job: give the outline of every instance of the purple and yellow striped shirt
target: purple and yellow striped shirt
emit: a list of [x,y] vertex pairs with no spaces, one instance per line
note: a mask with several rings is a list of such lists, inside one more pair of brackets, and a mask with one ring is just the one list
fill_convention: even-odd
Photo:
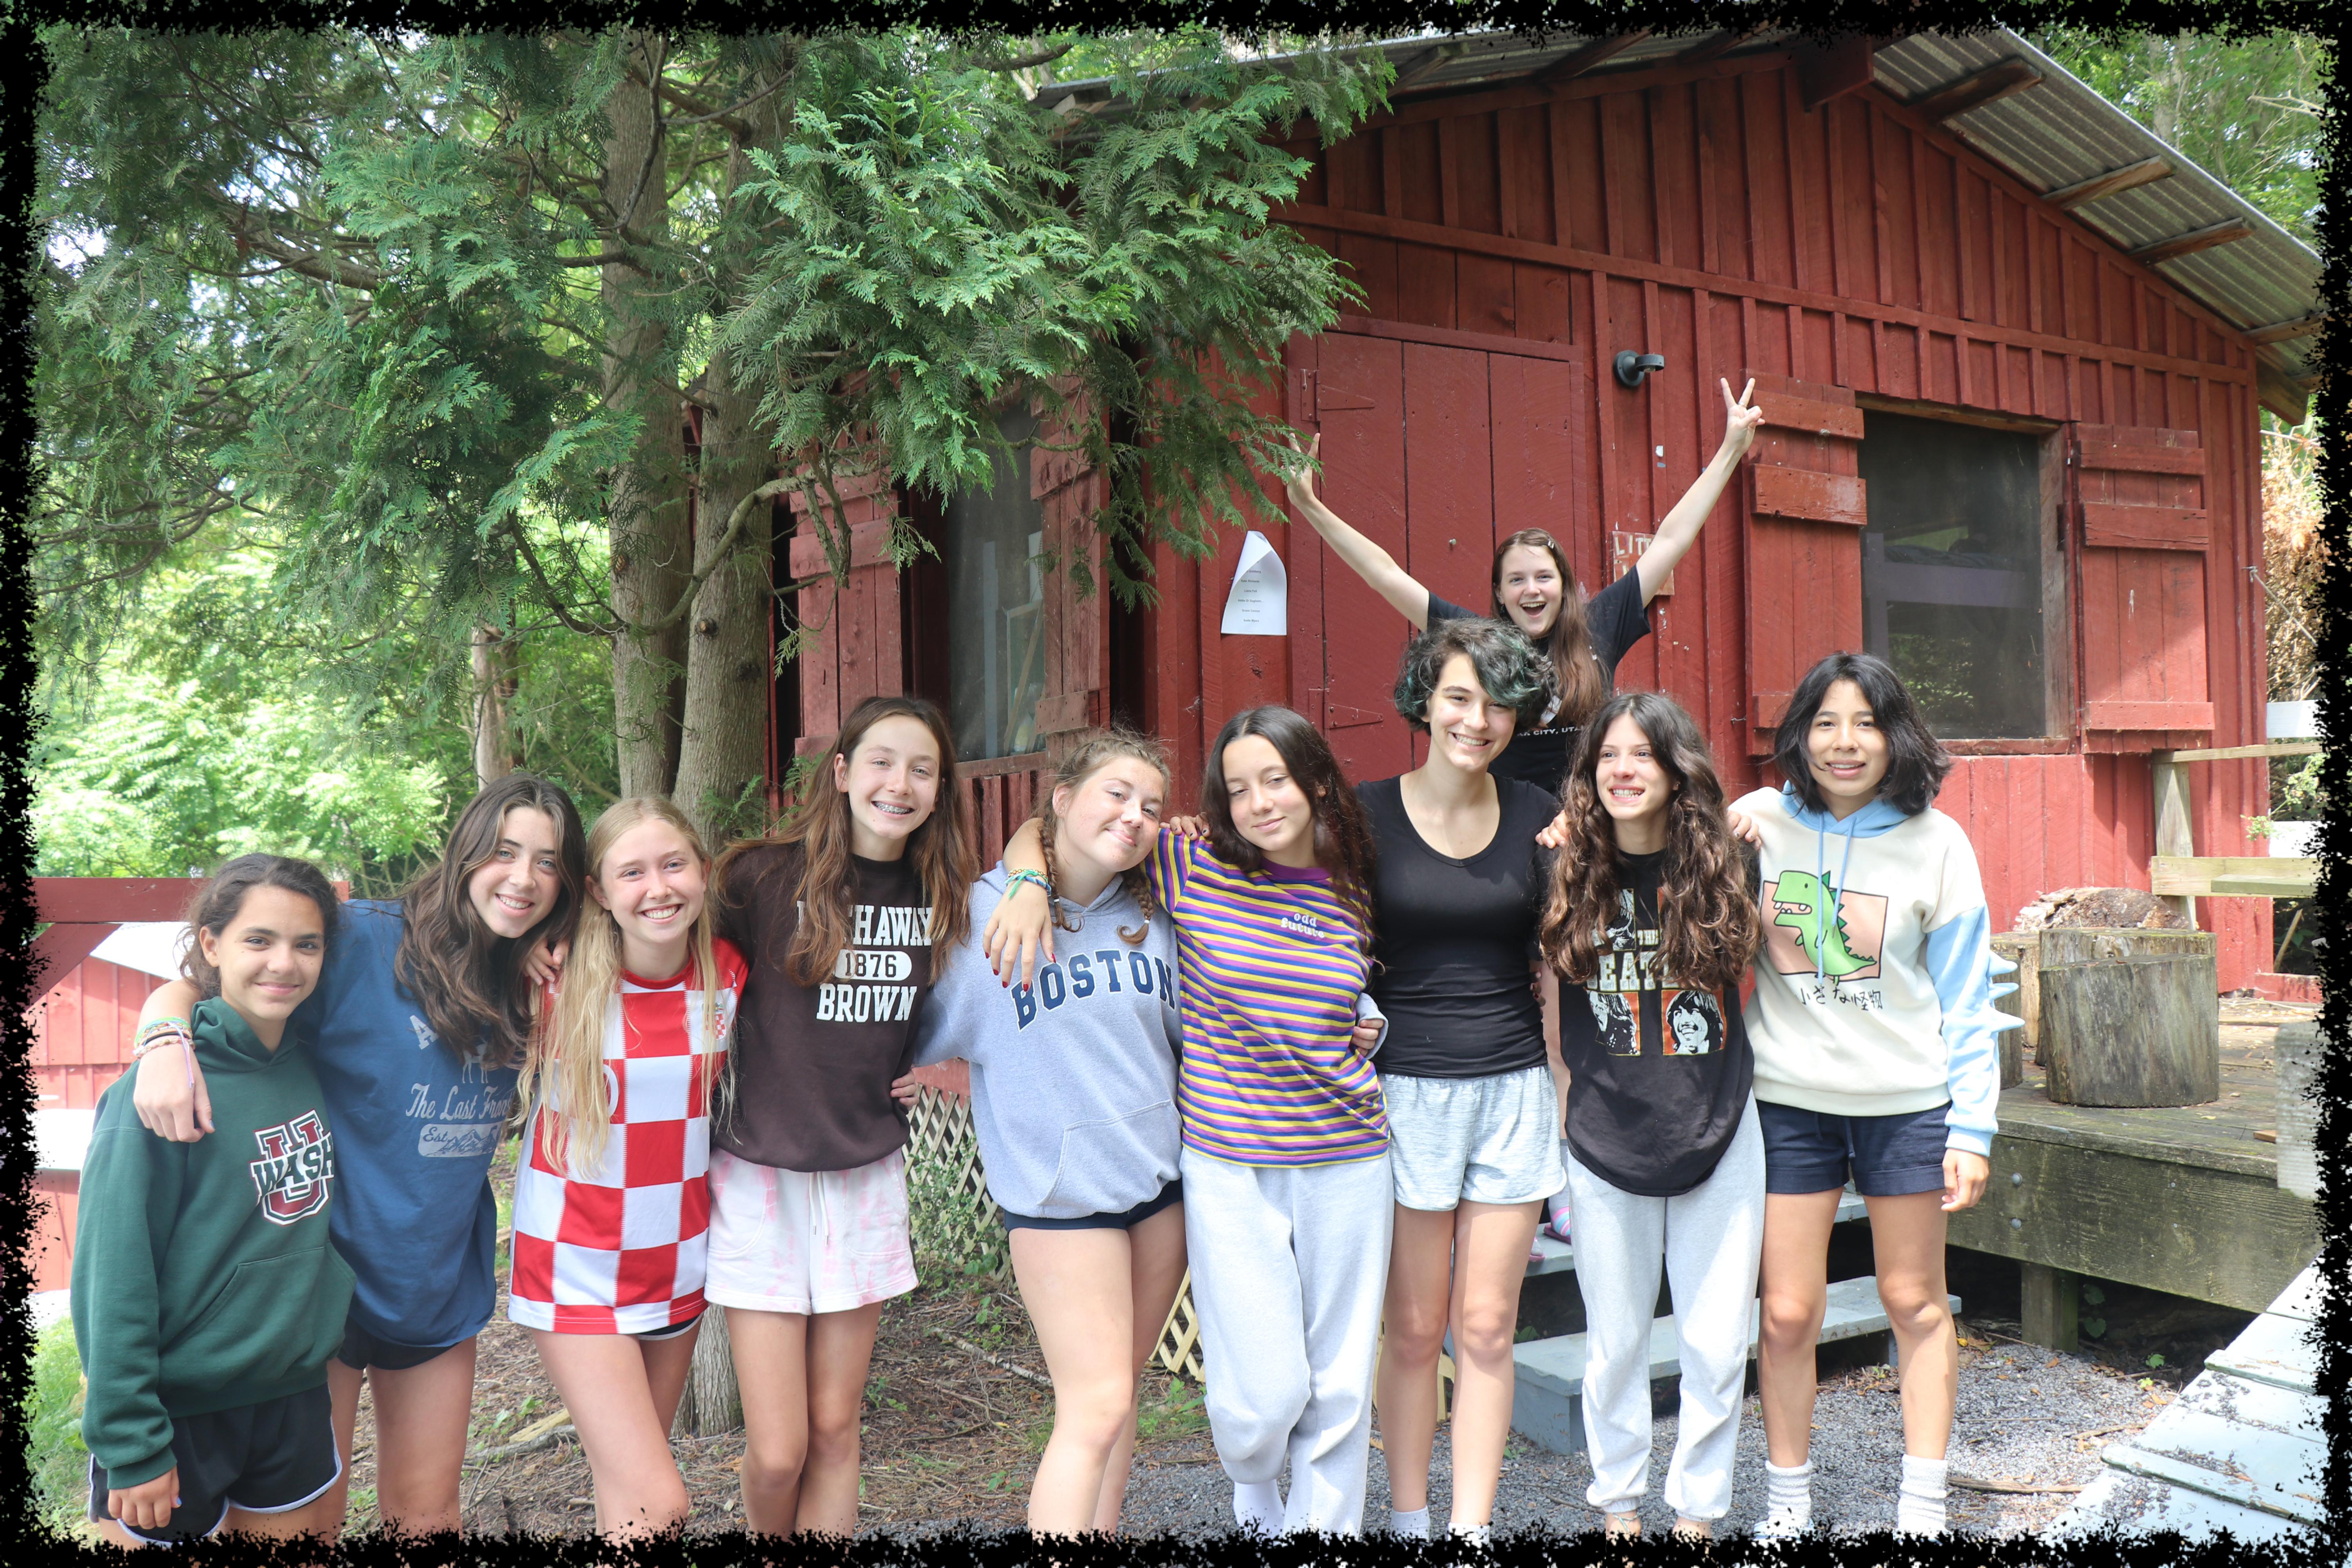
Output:
[[1350,1049],[1350,1035],[1370,968],[1360,921],[1331,890],[1328,872],[1268,866],[1244,873],[1180,832],[1163,831],[1148,863],[1151,885],[1175,926],[1180,964],[1180,1008],[1185,1033],[1177,1086],[1183,1142],[1200,1152],[1249,1165],[1310,1165],[1370,1158],[1385,1152],[1389,1134],[1378,1078],[1370,1061]]

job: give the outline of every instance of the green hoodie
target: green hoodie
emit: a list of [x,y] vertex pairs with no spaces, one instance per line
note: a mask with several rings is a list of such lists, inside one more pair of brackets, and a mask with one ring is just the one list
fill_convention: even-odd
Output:
[[341,1339],[353,1275],[330,1245],[328,1210],[335,1163],[313,1064],[291,1031],[273,1054],[228,1005],[210,998],[192,1010],[195,1053],[208,1084],[215,1131],[193,1144],[164,1141],[142,1128],[132,1105],[133,1074],[118,1080],[100,1099],[81,1175],[71,1290],[72,1318],[88,1388],[81,1432],[114,1487],[136,1486],[173,1468],[172,1420],[262,1402],[318,1387]]

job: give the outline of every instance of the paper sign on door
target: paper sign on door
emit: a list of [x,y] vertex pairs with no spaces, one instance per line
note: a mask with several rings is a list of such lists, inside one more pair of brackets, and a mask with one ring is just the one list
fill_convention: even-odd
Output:
[[1252,530],[1245,538],[1221,623],[1221,632],[1225,635],[1286,636],[1286,574],[1281,560],[1262,532]]

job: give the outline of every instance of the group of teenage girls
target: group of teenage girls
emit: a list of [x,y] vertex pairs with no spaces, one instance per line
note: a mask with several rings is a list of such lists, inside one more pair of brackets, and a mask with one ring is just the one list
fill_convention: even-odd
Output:
[[1849,1177],[1870,1206],[1879,1288],[1900,1349],[1906,1448],[1896,1524],[1938,1531],[1958,1363],[1941,1271],[1945,1215],[1981,1193],[1998,1089],[1988,924],[1969,845],[1930,804],[1948,763],[1885,663],[1841,653],[1800,683],[1775,741],[1782,784],[1728,805],[1697,725],[1665,695],[1610,692],[1614,667],[1747,449],[1761,415],[1727,386],[1723,446],[1632,570],[1583,602],[1562,549],[1538,530],[1512,534],[1495,559],[1491,618],[1437,599],[1295,480],[1297,513],[1415,627],[1394,692],[1428,757],[1402,777],[1349,785],[1323,736],[1279,705],[1234,714],[1207,750],[1197,817],[1172,817],[1170,763],[1157,742],[1117,728],[1079,737],[998,867],[980,875],[948,724],[920,699],[871,698],[850,712],[812,785],[775,834],[717,856],[667,801],[620,800],[586,830],[561,789],[521,774],[490,784],[461,811],[441,858],[394,900],[342,903],[308,863],[257,854],[230,861],[198,895],[186,974],[147,999],[137,1072],[102,1098],[84,1173],[72,1302],[86,1373],[91,1515],[121,1543],[340,1529],[361,1389],[372,1393],[379,1517],[409,1531],[457,1527],[478,1333],[496,1307],[499,1230],[489,1165],[519,1117],[508,1315],[531,1332],[591,1467],[600,1531],[660,1530],[689,1510],[667,1438],[706,1310],[723,1308],[744,1414],[744,1520],[759,1532],[855,1531],[862,1399],[882,1303],[914,1288],[904,1160],[914,1066],[967,1058],[982,1159],[1055,1396],[1028,1518],[1040,1533],[1116,1529],[1129,1466],[1139,1381],[1190,1262],[1213,1433],[1244,1526],[1358,1531],[1377,1397],[1395,1531],[1425,1535],[1443,1344],[1454,1351],[1452,1530],[1485,1538],[1509,1428],[1518,1289],[1545,1205],[1565,1192],[1587,1321],[1591,1499],[1612,1531],[1634,1532],[1651,1465],[1648,1345],[1663,1263],[1681,1337],[1681,1423],[1664,1492],[1682,1530],[1705,1532],[1728,1511],[1751,1304],[1759,1297],[1769,1533],[1809,1525],[1808,1447],[1830,1226]]

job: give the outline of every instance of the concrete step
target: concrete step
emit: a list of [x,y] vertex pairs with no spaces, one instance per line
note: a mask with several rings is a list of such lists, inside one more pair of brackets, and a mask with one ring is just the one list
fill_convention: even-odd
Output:
[[[1573,1243],[1562,1242],[1546,1234],[1538,1234],[1534,1242],[1534,1251],[1540,1256],[1530,1259],[1526,1273],[1530,1278],[1549,1275],[1572,1273],[1574,1268]],[[1864,1201],[1853,1192],[1843,1193],[1834,1223],[1844,1223],[1867,1217]]]
[[[1540,1447],[1558,1453],[1582,1452],[1585,1444],[1580,1395],[1586,1370],[1586,1335],[1578,1333],[1524,1342],[1515,1347],[1516,1380],[1512,1427]],[[1820,1342],[1825,1343],[1887,1331],[1888,1321],[1872,1277],[1831,1283]],[[1679,1343],[1675,1319],[1661,1316],[1654,1321],[1649,1345],[1651,1383],[1680,1375]],[[1754,1356],[1758,1330],[1758,1309],[1750,1306],[1748,1354]],[[1955,1315],[1962,1309],[1958,1297],[1947,1299]]]

